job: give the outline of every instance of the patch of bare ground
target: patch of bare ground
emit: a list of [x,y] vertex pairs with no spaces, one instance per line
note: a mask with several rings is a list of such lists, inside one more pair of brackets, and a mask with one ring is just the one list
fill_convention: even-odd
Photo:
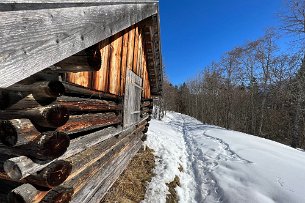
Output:
[[180,180],[178,176],[175,176],[174,180],[172,182],[165,184],[168,186],[169,190],[169,194],[167,194],[166,199],[166,203],[177,203],[179,199],[177,193],[175,189],[178,186],[180,186]]
[[123,203],[132,203],[139,202],[144,199],[147,184],[152,180],[150,179],[154,176],[153,171],[155,165],[155,161],[153,153],[153,150],[146,147],[146,150],[140,149],[139,151],[132,160],[129,164],[125,171],[122,173],[118,179],[110,189],[101,202],[102,203],[112,203],[116,202]]

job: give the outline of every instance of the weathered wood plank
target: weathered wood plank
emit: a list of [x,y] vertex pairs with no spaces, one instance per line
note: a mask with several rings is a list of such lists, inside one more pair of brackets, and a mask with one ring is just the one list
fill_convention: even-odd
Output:
[[125,89],[125,82],[126,78],[127,64],[128,48],[129,31],[129,30],[130,29],[126,30],[123,36],[123,45],[122,52],[121,69],[121,86],[120,84],[121,91],[121,95],[124,95]]
[[132,70],[133,68],[133,62],[134,52],[133,54],[134,50],[135,34],[135,26],[132,26],[130,31],[129,32],[128,49],[127,64],[127,68],[128,70]]
[[116,167],[114,169],[109,176],[104,179],[95,190],[96,191],[93,197],[88,197],[89,201],[87,201],[92,203],[96,202],[100,202],[106,193],[111,187],[115,182],[120,175],[126,168],[131,160],[139,150],[141,148],[142,144],[142,142],[140,141],[135,144],[133,148],[129,150],[128,154],[121,160],[119,165]]
[[133,69],[132,67],[133,72],[137,74],[138,57],[139,45],[139,26],[136,26],[135,31],[135,38],[134,47],[133,54],[134,52],[133,61]]
[[97,173],[97,171],[90,176],[92,177],[89,176],[84,186],[83,187],[84,189],[80,191],[76,192],[76,194],[73,198],[72,202],[93,202],[91,201],[92,195],[93,195],[98,191],[100,187],[107,188],[106,181],[104,180],[110,180],[111,184],[112,183],[114,182],[116,177],[114,172],[118,170],[123,171],[131,157],[133,156],[134,152],[138,150],[137,146],[139,146],[135,143],[139,143],[138,138],[137,137],[134,142],[130,143],[124,148],[122,149],[120,153],[116,154],[117,158],[113,159],[110,163],[105,166],[107,167],[103,167],[101,171]]
[[122,43],[123,37],[122,39],[121,33],[120,33],[113,36],[113,40],[110,46],[111,46],[111,56],[110,60],[109,79],[109,92],[116,95],[119,95],[120,85],[120,81],[121,59],[122,47]]
[[115,5],[82,7],[64,8],[44,10],[34,10],[7,12],[0,12],[0,45],[1,49],[0,54],[0,87],[7,87],[29,76],[54,64],[88,47],[93,45],[106,38],[113,35],[139,21],[157,13],[157,3],[148,4],[142,3],[136,3],[134,4],[125,4]]
[[[125,146],[130,144],[134,139],[138,138],[136,134],[143,130],[146,127],[142,126],[130,134],[123,136],[119,138],[114,137],[103,142],[98,144],[95,146],[79,154],[68,159],[67,160],[73,164],[73,169],[71,174],[68,178],[64,185],[75,188],[76,194],[79,190],[85,183],[86,176],[92,176],[94,171],[101,171],[102,167],[109,164],[109,162],[115,158],[117,153],[119,153]],[[87,158],[90,157],[90,159]]]
[[105,39],[100,43],[99,44],[101,55],[102,61],[102,65],[100,70],[96,72],[93,73],[93,80],[94,78],[93,85],[93,89],[101,91],[108,91],[107,87],[108,83],[108,76],[109,58],[110,47],[109,44],[109,39]]

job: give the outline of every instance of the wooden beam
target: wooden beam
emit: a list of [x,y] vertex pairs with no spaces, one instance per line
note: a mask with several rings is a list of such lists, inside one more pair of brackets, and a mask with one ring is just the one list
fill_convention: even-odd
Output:
[[[157,3],[133,3],[129,4],[120,4],[97,6],[81,7],[63,8],[44,10],[30,10],[14,12],[7,11],[5,12],[0,12],[0,22],[2,26],[0,28],[0,87],[7,87],[72,55],[105,39],[158,12]],[[20,3],[25,2],[29,3],[30,1],[20,1]],[[40,3],[46,3],[45,1]]]

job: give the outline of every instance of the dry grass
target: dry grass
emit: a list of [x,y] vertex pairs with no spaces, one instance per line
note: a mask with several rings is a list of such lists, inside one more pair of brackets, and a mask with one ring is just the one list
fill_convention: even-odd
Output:
[[147,183],[150,182],[153,175],[153,170],[155,166],[155,162],[153,152],[154,151],[146,147],[146,150],[141,149],[135,156],[129,164],[127,168],[120,176],[106,195],[100,203],[112,203],[116,202],[123,203],[132,203],[139,202],[144,199],[145,192]]
[[169,189],[169,193],[171,193],[166,196],[166,202],[169,203],[177,203],[179,199],[178,198],[178,197],[177,193],[175,189],[178,186],[180,186],[180,180],[178,176],[175,176],[174,180],[172,182],[168,183],[167,184],[167,185]]

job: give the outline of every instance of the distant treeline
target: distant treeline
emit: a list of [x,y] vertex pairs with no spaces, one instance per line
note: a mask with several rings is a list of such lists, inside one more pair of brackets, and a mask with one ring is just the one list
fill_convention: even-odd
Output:
[[[192,116],[205,123],[225,127],[225,128],[244,132],[276,141],[296,147],[305,147],[305,67],[304,46],[305,42],[304,38],[305,32],[305,5],[304,0],[298,0],[303,5],[295,5],[293,0],[290,5],[297,7],[301,6],[300,15],[301,19],[298,29],[289,24],[289,15],[285,19],[285,29],[292,33],[298,33],[298,39],[294,42],[301,47],[298,52],[291,53],[291,51],[284,53],[278,48],[277,41],[277,36],[275,32],[270,30],[261,38],[234,49],[228,52],[218,61],[211,64],[194,78],[185,83],[180,86],[173,86],[165,79],[163,96],[165,109],[180,112]],[[292,12],[295,7],[291,7]],[[303,30],[299,28],[303,26]]]

